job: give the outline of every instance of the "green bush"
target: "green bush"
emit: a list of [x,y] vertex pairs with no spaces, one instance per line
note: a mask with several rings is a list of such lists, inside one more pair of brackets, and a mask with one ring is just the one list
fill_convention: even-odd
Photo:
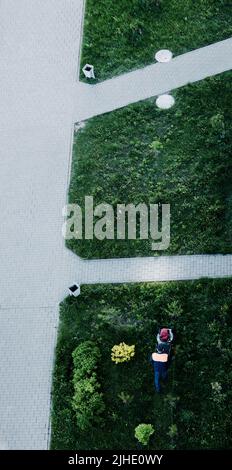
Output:
[[145,446],[148,445],[151,436],[154,432],[154,429],[152,425],[150,424],[139,424],[135,429],[135,436],[138,441]]
[[81,430],[85,430],[94,424],[98,426],[101,421],[101,416],[105,408],[103,401],[103,397],[102,393],[99,393],[98,390],[100,386],[97,381],[95,374],[94,374],[89,378],[80,380],[78,383],[74,383],[75,393],[73,399],[73,408],[76,413],[76,417],[78,426]]
[[72,402],[72,407],[75,412],[78,426],[81,430],[86,430],[93,424],[98,424],[101,420],[101,416],[105,408],[103,400],[103,394],[99,392],[100,385],[97,381],[97,378],[95,370],[97,369],[97,363],[100,358],[100,351],[94,344],[89,341],[86,341],[78,346],[73,353],[74,371],[73,377],[74,395]]
[[94,343],[90,341],[86,341],[82,343],[74,350],[72,354],[74,366],[74,381],[77,382],[81,379],[86,377],[90,377],[92,375],[93,371],[97,369],[97,364],[99,360],[100,356],[100,351],[98,347]]

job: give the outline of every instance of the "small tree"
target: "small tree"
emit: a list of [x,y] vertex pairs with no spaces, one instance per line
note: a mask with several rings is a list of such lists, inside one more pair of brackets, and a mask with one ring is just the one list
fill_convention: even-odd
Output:
[[111,351],[112,351],[111,356],[112,361],[116,363],[116,364],[130,361],[131,358],[134,357],[135,353],[135,345],[133,345],[129,346],[123,342],[118,345],[114,345]]
[[105,410],[105,406],[103,400],[103,395],[100,391],[100,385],[98,382],[96,373],[98,362],[100,358],[100,350],[95,344],[90,341],[87,341],[80,344],[72,353],[74,366],[73,377],[74,395],[72,401],[72,407],[75,412],[78,426],[81,430],[85,430],[89,428],[94,424],[98,424],[101,419],[101,416]]
[[151,436],[154,432],[154,429],[152,425],[150,424],[139,424],[135,429],[135,436],[136,438],[141,444],[146,445],[147,445]]

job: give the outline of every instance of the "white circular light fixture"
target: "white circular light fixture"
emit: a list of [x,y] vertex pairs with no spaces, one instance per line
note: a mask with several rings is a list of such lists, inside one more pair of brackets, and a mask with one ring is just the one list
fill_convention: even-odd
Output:
[[158,108],[163,109],[168,109],[172,107],[175,103],[175,100],[173,96],[168,94],[162,94],[164,95],[160,95],[156,100],[156,104]]
[[171,51],[167,49],[161,49],[163,50],[159,50],[155,55],[155,58],[158,62],[162,63],[166,63],[172,60],[173,55]]

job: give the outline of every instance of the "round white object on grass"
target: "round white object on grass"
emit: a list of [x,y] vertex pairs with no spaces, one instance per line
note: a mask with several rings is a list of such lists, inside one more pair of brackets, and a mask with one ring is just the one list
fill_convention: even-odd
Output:
[[171,51],[167,49],[161,49],[163,50],[159,50],[155,55],[155,59],[159,62],[162,63],[166,63],[170,61],[171,61],[173,55]]
[[173,96],[168,94],[162,94],[164,95],[160,95],[156,100],[156,104],[158,108],[163,109],[168,109],[172,107],[175,103],[175,100]]

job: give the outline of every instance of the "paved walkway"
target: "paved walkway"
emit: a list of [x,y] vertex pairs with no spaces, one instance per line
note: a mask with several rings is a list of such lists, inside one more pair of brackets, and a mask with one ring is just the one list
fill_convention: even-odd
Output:
[[0,207],[1,215],[0,238],[0,268],[1,272],[0,293],[0,448],[21,449],[46,449],[48,445],[51,382],[54,350],[58,318],[58,304],[65,293],[65,288],[75,276],[77,270],[69,261],[70,257],[64,246],[60,231],[62,222],[61,210],[65,202],[68,178],[72,129],[73,100],[77,74],[78,54],[80,42],[83,2],[79,0],[0,0]]
[[155,63],[146,67],[103,82],[96,85],[90,85],[79,82],[76,92],[76,100],[77,106],[75,106],[74,121],[80,121],[98,114],[102,114],[138,101],[146,99],[169,91],[183,86],[191,82],[198,81],[210,76],[232,69],[232,38],[214,44],[176,57],[170,63]]
[[83,261],[79,260],[78,264],[80,268],[80,282],[85,283],[108,283],[156,281],[185,280],[197,279],[203,277],[207,277],[211,278],[232,276],[232,255],[222,256],[224,255],[195,255],[191,256],[165,256],[142,258],[118,259],[95,261]]
[[[109,103],[105,100],[99,109],[102,87],[115,88],[114,81],[99,85],[95,89],[76,82],[82,22],[83,0],[78,0],[0,0],[0,106],[0,203],[1,217],[0,240],[0,266],[1,272],[0,295],[0,448],[19,449],[44,449],[48,447],[51,379],[53,357],[58,321],[58,304],[67,293],[66,287],[75,279],[83,283],[116,282],[197,278],[203,276],[215,277],[232,275],[232,256],[206,256],[147,258],[93,261],[85,262],[66,250],[61,235],[61,211],[66,199],[71,153],[72,127],[75,120],[84,118],[84,97],[93,114],[105,111]],[[191,65],[195,80],[203,76],[195,73],[197,51],[192,56],[186,55],[176,59],[173,65],[184,58],[183,64],[169,75],[164,89],[174,86],[174,77],[180,76],[175,86],[182,84],[180,75]],[[111,106],[121,106],[132,100],[142,99],[148,91],[140,83],[138,96],[130,94],[131,80],[130,85],[116,99],[110,94]],[[208,73],[216,73],[227,69],[229,65],[226,54],[221,58],[220,67],[209,65]],[[165,69],[153,65],[156,76],[156,83],[162,82]],[[221,47],[217,44],[212,47],[212,53]],[[149,93],[157,93],[158,88],[150,89]],[[125,80],[125,75],[114,80]]]

